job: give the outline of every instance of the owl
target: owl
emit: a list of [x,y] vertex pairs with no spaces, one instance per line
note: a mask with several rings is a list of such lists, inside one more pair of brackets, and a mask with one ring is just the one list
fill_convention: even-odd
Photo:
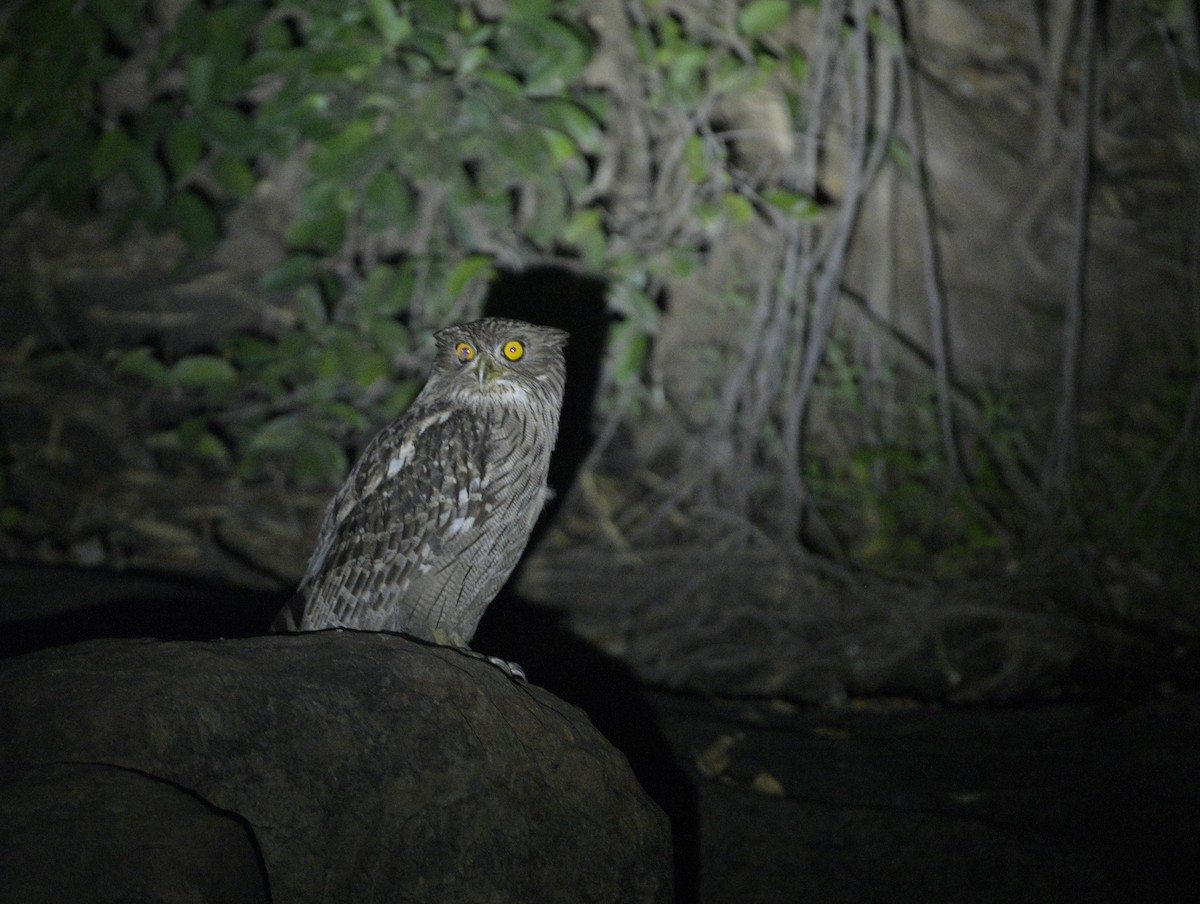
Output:
[[406,413],[380,431],[370,442],[326,510],[314,552],[295,596],[275,620],[275,630],[308,631],[332,627],[403,633],[439,644],[467,648],[482,614],[516,566],[548,494],[547,471],[557,432],[565,381],[565,331],[510,319],[487,318],[436,332],[436,356],[427,382]]

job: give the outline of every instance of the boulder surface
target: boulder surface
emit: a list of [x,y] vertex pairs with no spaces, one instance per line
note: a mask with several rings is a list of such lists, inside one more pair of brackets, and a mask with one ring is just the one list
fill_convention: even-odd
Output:
[[102,639],[0,662],[0,765],[28,802],[16,772],[58,763],[86,763],[127,770],[179,789],[218,813],[230,814],[253,833],[275,904],[299,902],[665,902],[671,899],[671,845],[667,819],[638,785],[623,755],[603,738],[582,712],[534,686],[514,682],[493,665],[452,650],[419,645],[396,636],[335,631],[206,643]]

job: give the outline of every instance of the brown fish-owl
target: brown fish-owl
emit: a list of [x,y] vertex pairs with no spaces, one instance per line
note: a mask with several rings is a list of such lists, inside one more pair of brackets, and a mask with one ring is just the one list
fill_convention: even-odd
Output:
[[510,319],[487,318],[436,332],[436,355],[429,379],[406,413],[374,436],[327,509],[308,568],[295,596],[275,620],[275,630],[308,631],[333,627],[399,632],[438,643],[466,648],[483,613],[516,566],[548,493],[546,478],[556,436],[565,382],[565,331]]

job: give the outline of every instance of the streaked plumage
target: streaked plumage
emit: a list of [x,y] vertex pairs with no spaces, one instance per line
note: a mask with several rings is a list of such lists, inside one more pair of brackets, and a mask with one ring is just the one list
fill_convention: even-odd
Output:
[[509,319],[488,318],[437,332],[437,352],[428,382],[405,414],[376,434],[328,507],[309,566],[295,597],[276,619],[276,630],[305,631],[334,627],[401,632],[435,642],[466,646],[484,611],[517,564],[545,499],[547,469],[556,437],[565,379],[564,349],[566,332]]

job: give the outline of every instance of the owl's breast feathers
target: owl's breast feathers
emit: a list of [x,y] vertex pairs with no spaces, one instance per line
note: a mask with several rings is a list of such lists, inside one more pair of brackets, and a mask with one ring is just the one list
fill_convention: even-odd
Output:
[[430,639],[450,634],[469,640],[482,612],[515,566],[542,505],[550,453],[557,430],[557,410],[551,420],[520,411],[423,405],[419,401],[407,414],[381,431],[371,442],[327,510],[309,566],[293,606],[281,613],[281,626],[287,630],[342,626],[366,630],[399,631]]

